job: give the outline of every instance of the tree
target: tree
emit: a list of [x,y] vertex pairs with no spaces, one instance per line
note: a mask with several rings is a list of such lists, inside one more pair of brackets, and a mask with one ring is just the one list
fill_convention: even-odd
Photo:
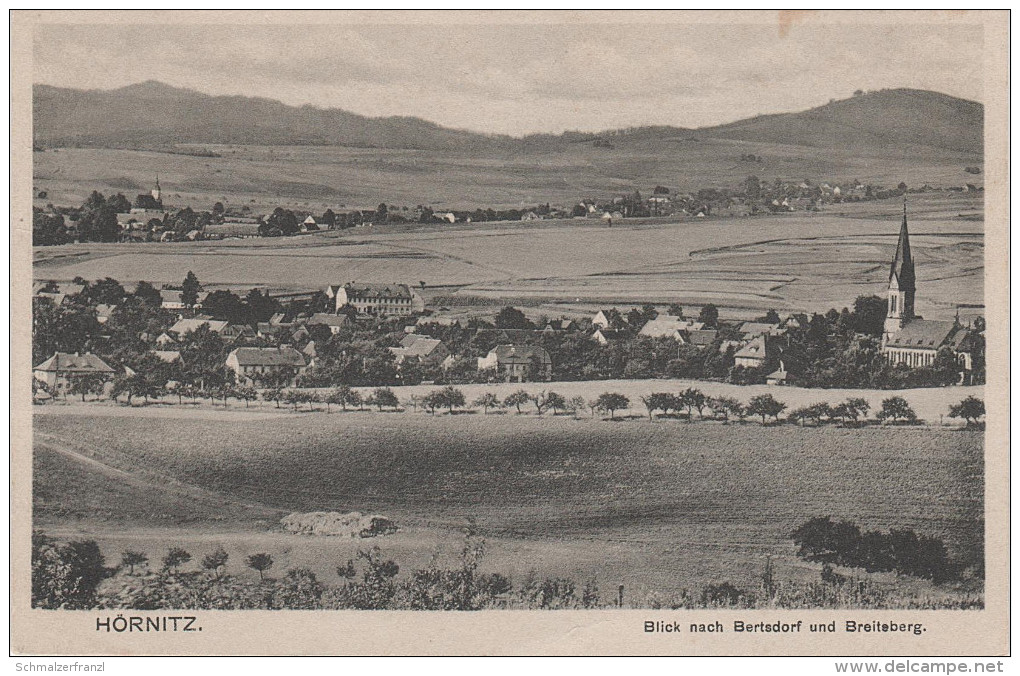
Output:
[[501,329],[528,329],[533,328],[532,323],[526,317],[523,312],[511,306],[506,306],[499,311],[495,317],[495,327]]
[[766,424],[767,417],[771,417],[778,421],[778,417],[786,408],[785,404],[776,400],[771,394],[764,394],[753,397],[750,401],[747,408],[748,413],[762,416],[762,425]]
[[640,399],[648,411],[649,419],[652,422],[655,410],[661,410],[666,414],[673,400],[673,395],[666,393],[653,393]]
[[968,427],[972,426],[981,417],[985,415],[985,406],[982,400],[973,396],[969,396],[957,404],[951,406],[949,410],[949,416],[955,418],[961,418],[965,420]]
[[77,227],[80,241],[117,242],[120,235],[120,227],[117,220],[117,213],[108,203],[101,193],[93,191],[81,208],[77,223]]
[[250,402],[258,400],[258,392],[254,387],[248,386],[235,388],[233,391],[235,397],[245,402],[245,407],[249,408]]
[[107,205],[116,213],[129,213],[131,208],[131,203],[121,192],[116,194],[107,199]]
[[846,416],[856,423],[860,417],[866,418],[870,408],[870,404],[865,398],[848,398],[842,405],[842,410]]
[[808,418],[811,417],[810,412],[808,407],[801,406],[792,410],[787,415],[787,419],[795,421],[799,421],[803,427]]
[[487,411],[491,408],[495,409],[500,407],[501,403],[497,395],[491,392],[486,392],[478,397],[473,403],[474,406],[483,407],[483,415],[487,414]]
[[583,411],[588,404],[584,404],[584,398],[579,395],[575,397],[571,397],[567,404],[567,410],[576,416],[578,411]]
[[856,332],[877,336],[883,335],[885,318],[887,313],[887,301],[878,296],[871,295],[869,296],[858,296],[854,303],[853,314]]
[[421,405],[433,415],[435,414],[435,410],[443,406],[444,402],[442,392],[439,390],[432,390],[421,399]]
[[699,314],[699,321],[703,323],[706,327],[713,328],[717,326],[719,314],[718,309],[714,304],[709,303],[701,307]]
[[197,304],[198,300],[198,294],[201,288],[198,278],[191,270],[187,274],[182,286],[181,301],[185,306],[190,308]]
[[503,403],[508,408],[512,406],[516,408],[518,414],[521,414],[521,406],[529,402],[531,398],[527,391],[523,390],[519,390],[512,393],[505,398]]
[[144,564],[148,561],[148,557],[144,553],[133,550],[126,550],[121,555],[121,565],[129,568],[129,574],[133,575],[135,566],[139,566]]
[[69,391],[73,394],[81,394],[82,402],[86,401],[86,394],[101,394],[106,381],[104,377],[98,374],[84,374],[71,379],[69,385]]
[[284,389],[278,386],[266,388],[262,393],[262,396],[265,401],[274,401],[276,404],[276,408],[280,408],[280,403],[283,398]]
[[620,393],[602,393],[596,401],[596,408],[602,411],[609,411],[611,415],[611,419],[615,419],[615,411],[629,408],[630,401],[628,397]]
[[895,396],[883,400],[881,409],[877,415],[878,419],[883,421],[891,419],[894,423],[901,420],[912,422],[917,420],[916,414],[903,397]]
[[396,394],[389,388],[376,388],[373,392],[372,398],[374,403],[381,411],[383,407],[389,407],[396,410],[400,403]]
[[674,316],[679,318],[683,318],[683,307],[678,303],[673,303],[668,308],[667,312],[670,316]]
[[170,547],[162,560],[164,570],[171,570],[176,573],[179,567],[192,559],[191,554],[182,548],[176,547]]
[[722,414],[725,421],[729,420],[730,415],[738,415],[743,408],[739,401],[731,397],[718,397],[709,400],[709,406],[716,414]]
[[441,405],[447,407],[450,413],[457,407],[463,407],[466,403],[465,397],[462,391],[452,386],[447,386],[440,391],[440,397]]
[[227,563],[229,556],[222,546],[218,546],[217,549],[203,557],[201,564],[202,568],[212,571],[215,577],[219,578],[222,569]]
[[260,581],[264,581],[264,573],[271,568],[273,564],[273,558],[267,553],[257,553],[251,555],[246,558],[246,566],[254,570],[258,571],[260,577]]
[[284,235],[291,235],[297,233],[300,228],[297,217],[292,211],[277,207],[268,218],[265,225],[267,231],[277,231]]
[[146,305],[152,308],[159,308],[162,304],[162,298],[160,293],[151,283],[144,281],[138,281],[133,295],[140,300]]

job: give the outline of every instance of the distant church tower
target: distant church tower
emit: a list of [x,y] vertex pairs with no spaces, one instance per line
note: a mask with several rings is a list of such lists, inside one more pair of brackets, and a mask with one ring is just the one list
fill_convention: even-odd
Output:
[[887,315],[884,326],[883,344],[913,319],[920,319],[914,313],[915,291],[916,293],[914,264],[910,249],[906,210],[906,200],[904,200],[903,217],[895,256],[892,263],[889,278]]
[[162,201],[161,200],[161,191],[158,177],[158,173],[156,176],[155,188],[151,192],[152,197],[158,202]]

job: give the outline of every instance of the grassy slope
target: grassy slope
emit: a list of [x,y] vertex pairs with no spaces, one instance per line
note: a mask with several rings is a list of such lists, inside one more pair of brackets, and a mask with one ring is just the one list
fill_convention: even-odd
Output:
[[[226,501],[259,502],[277,510],[373,510],[395,518],[406,532],[377,544],[422,559],[433,547],[452,552],[457,531],[470,517],[493,543],[492,565],[522,573],[531,567],[557,572],[596,571],[657,589],[727,578],[751,581],[766,553],[785,555],[784,569],[806,571],[790,557],[788,531],[810,516],[827,514],[854,520],[870,528],[908,527],[944,537],[956,555],[971,556],[980,551],[983,529],[982,441],[977,433],[931,430],[848,430],[635,421],[618,423],[508,416],[433,417],[407,414],[345,414],[180,421],[142,415],[113,418],[36,415],[36,430],[68,446],[157,484],[163,476],[219,494]],[[158,494],[128,496],[109,484],[77,475],[46,450],[36,455],[36,521],[69,532],[105,525],[109,538],[131,537],[132,527],[164,526],[175,521],[145,516],[145,506],[161,499]],[[151,535],[151,545],[164,547],[169,538],[220,528],[226,537],[250,549],[253,538],[297,561],[311,560],[328,572],[332,557],[359,545],[274,535],[230,536],[241,525],[230,526],[231,511],[189,503],[206,514],[191,529]],[[96,503],[107,505],[107,514],[93,513]],[[254,510],[250,519],[266,518],[266,512]]]

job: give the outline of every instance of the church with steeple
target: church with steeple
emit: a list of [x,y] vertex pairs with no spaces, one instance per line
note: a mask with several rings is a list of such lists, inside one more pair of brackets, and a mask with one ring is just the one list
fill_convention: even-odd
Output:
[[900,229],[897,246],[889,274],[887,311],[882,340],[882,351],[887,361],[894,365],[901,364],[912,368],[931,366],[940,350],[949,349],[960,367],[962,381],[968,381],[973,370],[975,354],[980,344],[972,330],[960,324],[958,315],[953,321],[925,320],[915,313],[916,280],[914,259],[911,252],[907,219],[906,201],[904,201],[903,217]]

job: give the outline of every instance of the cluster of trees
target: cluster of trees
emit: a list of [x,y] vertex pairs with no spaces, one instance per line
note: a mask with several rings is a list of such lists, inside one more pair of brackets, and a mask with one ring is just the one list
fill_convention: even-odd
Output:
[[798,548],[798,556],[812,562],[864,569],[869,572],[895,572],[940,582],[957,579],[963,567],[950,559],[945,544],[938,538],[918,534],[909,529],[892,529],[887,532],[861,530],[859,526],[847,521],[834,522],[830,517],[814,517],[793,531],[792,537]]
[[[586,609],[625,605],[622,585],[611,601],[603,600],[598,583],[593,577],[582,583],[567,577],[540,578],[532,571],[517,581],[499,572],[483,573],[478,569],[485,556],[485,544],[469,526],[457,564],[441,568],[434,560],[402,577],[400,564],[384,556],[378,547],[358,551],[356,558],[336,562],[337,583],[326,583],[308,568],[290,568],[278,577],[271,576],[276,562],[268,551],[248,554],[243,562],[253,575],[232,575],[225,571],[231,556],[220,546],[200,557],[198,570],[185,570],[193,554],[173,545],[151,566],[147,553],[129,549],[121,553],[119,565],[108,566],[95,540],[60,543],[39,532],[32,533],[32,606],[41,609],[346,609],[379,610]],[[820,583],[777,582],[771,558],[767,559],[758,589],[744,589],[729,582],[713,583],[694,593],[684,590],[665,601],[655,593],[626,605],[664,608],[770,607],[775,608],[918,607],[981,608],[981,598],[932,600],[893,598],[869,581],[850,578],[834,573],[831,565],[858,567],[871,571],[891,570],[940,582],[959,579],[964,566],[949,559],[941,542],[906,530],[862,533],[855,525],[814,518],[792,534],[803,558],[824,563]]]

